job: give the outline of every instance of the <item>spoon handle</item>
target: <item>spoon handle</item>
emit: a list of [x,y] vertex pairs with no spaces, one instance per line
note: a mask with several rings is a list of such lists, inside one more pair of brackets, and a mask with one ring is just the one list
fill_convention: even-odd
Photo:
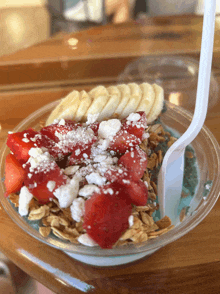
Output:
[[[185,133],[180,139],[179,145],[184,142],[184,148],[193,141],[200,131],[205,121],[206,116],[208,107],[209,92],[210,82],[212,63],[213,51],[215,20],[216,0],[205,0],[204,16],[203,21],[202,39],[201,48],[200,58],[198,79],[196,100],[195,109],[193,119],[189,127]],[[183,139],[181,143],[181,138]]]

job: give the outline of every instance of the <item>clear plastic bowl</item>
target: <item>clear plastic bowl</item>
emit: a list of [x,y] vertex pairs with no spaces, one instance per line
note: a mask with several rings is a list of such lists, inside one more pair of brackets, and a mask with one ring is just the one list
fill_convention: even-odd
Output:
[[[197,87],[199,68],[199,63],[196,59],[184,56],[174,55],[170,55],[166,56],[162,55],[163,56],[143,56],[128,64],[122,73],[118,76],[118,83],[127,83],[136,81],[139,82],[147,82],[151,84],[156,83],[162,87],[163,87],[165,99],[176,105],[181,106],[190,111],[193,112],[195,106]],[[218,101],[219,85],[212,71],[210,83],[209,100],[209,109],[212,109]]]
[[[50,235],[49,237],[45,238],[41,236],[37,229],[37,225],[27,221],[22,217],[18,213],[8,199],[4,197],[5,188],[3,181],[1,182],[0,199],[4,208],[12,219],[17,224],[26,232],[35,238],[42,242],[65,252],[74,258],[86,263],[101,266],[109,266],[122,264],[130,262],[151,254],[166,245],[172,242],[186,234],[199,224],[207,215],[211,210],[219,197],[220,185],[219,177],[220,171],[220,148],[215,138],[209,130],[204,126],[196,139],[192,142],[192,146],[195,150],[200,174],[198,187],[195,195],[192,201],[192,205],[184,220],[173,229],[161,236],[136,245],[132,244],[112,249],[102,249],[99,247],[88,247],[71,243]],[[179,107],[171,103],[167,102],[167,111],[161,115],[162,122],[167,126],[174,129],[181,134],[188,128],[192,118],[191,114]],[[12,132],[21,131],[29,127],[40,128],[40,121],[45,120],[50,113],[60,101],[55,101],[38,110],[21,122]],[[4,142],[1,152],[1,178],[3,179],[5,167],[5,157],[9,153],[9,149]],[[204,198],[204,194],[206,190],[205,186],[208,181],[212,181],[211,191]]]

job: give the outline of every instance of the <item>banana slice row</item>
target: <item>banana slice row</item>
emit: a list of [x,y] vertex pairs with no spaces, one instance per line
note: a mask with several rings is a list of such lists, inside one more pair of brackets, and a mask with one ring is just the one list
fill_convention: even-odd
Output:
[[143,83],[139,85],[135,83],[131,83],[127,84],[123,84],[115,86],[105,87],[100,85],[94,88],[89,92],[83,91],[79,92],[75,90],[62,99],[58,106],[54,109],[46,121],[46,125],[52,124],[55,119],[70,119],[76,121],[86,121],[88,114],[95,114],[99,113],[98,121],[100,121],[111,118],[119,118],[121,119],[127,117],[130,113],[140,111],[145,111],[147,118],[147,122],[150,123],[156,119],[162,111],[164,99],[164,91],[159,85],[155,84],[151,85],[148,83]]

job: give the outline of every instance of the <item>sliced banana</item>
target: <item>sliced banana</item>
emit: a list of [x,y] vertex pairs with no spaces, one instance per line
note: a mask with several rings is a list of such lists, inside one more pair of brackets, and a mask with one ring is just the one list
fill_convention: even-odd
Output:
[[164,92],[163,88],[156,84],[154,84],[152,85],[155,93],[155,100],[153,105],[147,117],[147,122],[150,123],[154,121],[159,115],[161,112],[163,108],[164,96]]
[[141,91],[142,89],[142,97],[140,102],[136,110],[137,112],[140,111],[145,111],[147,117],[154,103],[155,99],[155,93],[153,87],[148,83],[143,83],[140,86]]
[[108,100],[106,104],[99,115],[98,120],[102,121],[103,120],[107,119],[112,118],[115,111],[115,110],[119,104],[120,100],[121,100],[121,96],[119,91],[116,86],[112,86],[107,88],[109,95],[107,96],[109,96]]
[[92,98],[92,102],[85,115],[87,118],[88,114],[94,114],[101,113],[104,107],[108,101],[109,96],[108,93],[107,89],[103,86],[99,86],[93,89],[89,92],[89,96]]
[[74,119],[75,115],[76,112],[80,103],[80,96],[78,91],[75,90],[70,93],[64,98],[63,98],[61,102],[52,112],[46,122],[46,125],[52,124],[55,119],[62,119],[60,118],[69,119]]
[[119,89],[118,90],[118,86],[109,86],[107,89],[108,93],[112,95],[116,95],[120,97],[121,99],[121,93]]
[[123,110],[121,114],[121,118],[125,118],[126,117],[131,113],[136,112],[136,110],[141,100],[142,96],[142,91],[138,84],[134,83],[131,83],[127,85],[130,87],[131,93],[130,98],[127,104]]
[[159,115],[163,107],[164,96],[164,92],[162,88],[156,84],[151,85],[147,83],[142,83],[140,86],[134,83],[127,84],[123,84],[116,86],[111,86],[107,88],[103,86],[97,86],[88,93],[84,91],[79,92],[75,90],[68,94],[52,112],[46,122],[46,125],[52,124],[55,119],[70,119],[78,121],[86,121],[88,114],[99,114],[99,121],[110,118],[117,118],[121,119],[127,117],[130,113],[140,111],[145,111],[147,116],[148,123],[153,122]]
[[84,91],[84,90],[80,92],[80,104],[76,112],[74,120],[78,122],[79,121],[86,121],[86,115],[85,115],[92,102],[92,100],[91,98],[86,91]]
[[129,86],[125,84],[121,84],[121,85],[116,86],[119,91],[121,96],[121,100],[114,113],[113,116],[117,118],[121,118],[121,113],[122,113],[130,98],[131,92],[130,88]]
[[108,95],[108,91],[107,91],[106,87],[105,87],[101,85],[98,86],[94,88],[88,93],[91,98],[94,99],[95,99],[101,96],[105,96]]

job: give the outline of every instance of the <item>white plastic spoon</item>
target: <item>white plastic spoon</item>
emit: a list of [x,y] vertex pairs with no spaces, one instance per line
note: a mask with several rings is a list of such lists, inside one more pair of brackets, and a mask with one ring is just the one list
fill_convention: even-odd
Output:
[[188,129],[168,150],[163,160],[163,163],[160,170],[158,180],[158,198],[160,207],[161,217],[166,215],[170,217],[173,224],[175,224],[178,220],[178,207],[181,195],[184,171],[184,155],[186,146],[194,140],[200,131],[204,123],[207,114],[209,90],[210,82],[213,48],[215,21],[216,0],[205,0],[205,4],[203,22],[202,41],[200,59],[198,80],[196,102],[193,119]]

